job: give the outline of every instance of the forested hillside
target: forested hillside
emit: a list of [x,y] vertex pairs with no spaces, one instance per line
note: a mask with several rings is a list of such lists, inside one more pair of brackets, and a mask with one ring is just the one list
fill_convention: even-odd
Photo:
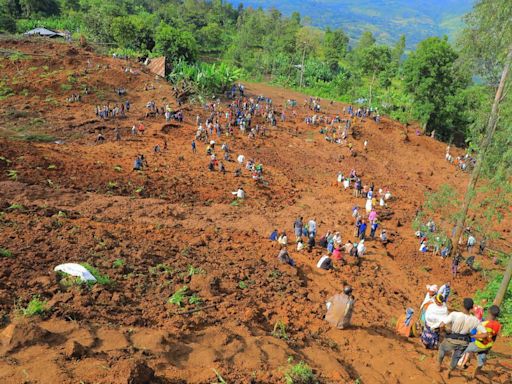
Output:
[[[393,43],[399,40],[401,34],[405,34],[407,38],[407,47],[412,48],[420,41],[430,36],[441,36],[446,34],[451,37],[462,28],[462,16],[471,9],[472,0],[436,0],[426,1],[404,0],[389,1],[381,0],[307,0],[298,2],[291,0],[250,0],[242,2],[245,6],[260,7],[266,9],[277,8],[286,15],[290,15],[296,11],[310,18],[312,25],[324,28],[343,28],[354,43],[364,31],[370,31],[376,36],[378,43]],[[242,1],[239,0],[229,0],[232,4],[237,5]]]

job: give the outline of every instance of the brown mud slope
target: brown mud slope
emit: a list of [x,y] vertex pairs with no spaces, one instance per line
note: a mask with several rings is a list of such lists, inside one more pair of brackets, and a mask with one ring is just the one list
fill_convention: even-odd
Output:
[[[0,246],[12,252],[11,257],[0,257],[0,315],[3,323],[0,338],[0,383],[210,383],[218,381],[214,369],[229,383],[281,383],[290,358],[309,363],[322,383],[441,383],[446,381],[434,371],[435,353],[424,350],[417,339],[405,340],[394,335],[393,322],[407,307],[420,305],[426,283],[440,284],[449,279],[449,262],[418,253],[411,222],[426,192],[448,182],[462,190],[468,178],[444,161],[445,144],[409,133],[409,142],[403,142],[403,127],[385,117],[379,126],[370,120],[357,123],[353,143],[358,155],[351,158],[347,148],[328,143],[316,128],[302,123],[308,111],[299,106],[297,118],[270,129],[266,138],[229,137],[216,140],[228,143],[235,157],[240,153],[263,164],[267,186],[256,186],[245,169],[240,179],[234,176],[235,162],[226,163],[228,173],[208,172],[204,144],[199,142],[197,155],[189,147],[195,132],[195,114],[206,117],[207,111],[191,104],[185,107],[185,122],[166,129],[162,117],[145,117],[147,101],[154,99],[159,107],[168,102],[177,107],[169,85],[152,77],[136,64],[130,64],[136,75],[123,71],[128,62],[102,57],[83,49],[52,42],[1,41],[4,49],[20,51],[33,56],[2,58],[3,86],[10,88],[12,95],[0,101],[0,192]],[[344,239],[352,238],[351,206],[365,204],[334,184],[339,169],[347,173],[353,168],[378,187],[388,185],[395,198],[381,214],[386,216],[382,223],[395,240],[387,248],[368,240],[368,251],[359,267],[349,264],[329,273],[314,268],[322,251],[290,254],[297,262],[297,269],[281,265],[276,261],[277,249],[266,239],[273,228],[286,229],[293,238],[292,224],[297,215],[318,220],[320,235],[329,230],[339,230]],[[326,298],[340,289],[345,281],[354,286],[357,302],[351,331],[332,330],[323,320]],[[52,271],[56,265],[66,262],[88,262],[109,278],[110,284],[89,287],[65,286]],[[505,383],[510,381],[510,341],[501,338],[481,383]],[[486,283],[482,275],[465,270],[454,283],[453,306]],[[127,118],[102,121],[95,116],[94,105],[120,102],[128,98],[132,106]],[[277,106],[292,97],[302,102],[306,96],[258,84],[248,84],[248,94],[271,96]],[[48,302],[46,315],[25,318],[19,312],[35,294]],[[137,153],[145,153],[150,166],[143,172],[130,171]],[[66,98],[87,86],[90,91],[81,102],[68,103]],[[231,193],[243,184],[248,198],[236,206]],[[168,303],[169,297],[186,285],[181,307]],[[130,136],[129,129],[141,120],[146,126],[145,136]],[[331,116],[341,112],[341,104],[323,102],[324,111]],[[286,338],[272,335],[277,322],[286,323]],[[106,144],[95,145],[93,140],[101,129],[107,138]],[[151,148],[166,141],[169,149],[155,155]],[[115,87],[126,87],[128,96],[121,98],[114,93]],[[483,268],[493,268],[488,257],[477,257]],[[115,127],[120,127],[122,142],[113,141]],[[466,382],[459,371],[450,383]],[[362,152],[363,140],[369,139],[369,152]],[[155,84],[155,90],[144,91],[145,82]],[[30,142],[30,140],[62,140],[57,143]]]

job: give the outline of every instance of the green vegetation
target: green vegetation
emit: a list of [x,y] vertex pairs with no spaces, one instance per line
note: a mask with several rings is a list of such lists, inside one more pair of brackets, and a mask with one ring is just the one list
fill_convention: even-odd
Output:
[[22,204],[16,203],[12,203],[7,209],[7,210],[12,211],[24,211],[25,209],[25,208]]
[[87,263],[80,263],[83,267],[87,269],[96,279],[98,284],[103,285],[109,285],[113,284],[113,283],[108,275],[102,275],[99,271],[98,269]]
[[288,340],[288,335],[286,331],[287,326],[286,325],[282,320],[278,320],[275,324],[272,332],[272,336],[276,337],[281,339]]
[[[512,336],[512,286],[509,286],[502,304],[500,307],[501,314],[498,320],[502,323],[503,327],[501,334],[504,336]],[[502,275],[497,275],[492,278],[484,289],[476,293],[474,299],[477,304],[481,304],[484,308],[490,306],[495,298],[502,279]]]
[[11,251],[5,248],[1,247],[0,248],[0,257],[2,257],[9,258],[13,256]]
[[113,263],[113,268],[122,268],[125,264],[125,260],[123,259],[116,259]]
[[7,170],[7,175],[11,180],[16,181],[18,177],[18,171],[16,170]]
[[243,290],[248,288],[248,284],[244,281],[242,280],[240,281],[239,282],[238,287]]
[[312,384],[319,383],[311,368],[304,362],[302,361],[297,364],[292,365],[287,369],[284,376],[286,384]]
[[30,317],[38,315],[42,315],[46,313],[48,309],[47,308],[47,302],[42,300],[41,300],[39,296],[34,296],[25,308],[22,308],[21,311],[22,315],[26,317]]
[[168,299],[168,303],[171,304],[181,307],[184,303],[186,298],[186,294],[188,290],[188,286],[184,286],[179,289]]
[[160,263],[153,267],[151,267],[149,268],[149,272],[152,274],[164,273],[165,274],[172,274],[173,270],[173,268],[172,267],[162,263]]
[[201,268],[197,267],[196,269],[193,265],[189,265],[188,270],[188,274],[189,276],[193,276],[197,274],[205,274],[205,271]]

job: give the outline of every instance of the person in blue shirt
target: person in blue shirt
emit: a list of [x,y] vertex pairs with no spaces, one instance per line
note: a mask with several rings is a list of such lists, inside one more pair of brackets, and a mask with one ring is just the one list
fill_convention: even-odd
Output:
[[269,238],[272,241],[277,241],[278,237],[278,231],[279,230],[275,229],[274,230],[271,234]]
[[366,222],[363,220],[360,225],[359,227],[359,231],[358,236],[361,240],[364,240],[365,239],[367,226]]
[[375,221],[371,224],[371,229],[370,236],[373,240],[375,238],[375,234],[378,227],[378,223],[379,222]]

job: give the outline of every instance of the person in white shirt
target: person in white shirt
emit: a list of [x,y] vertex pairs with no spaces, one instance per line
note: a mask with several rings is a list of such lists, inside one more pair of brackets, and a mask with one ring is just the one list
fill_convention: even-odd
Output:
[[245,156],[241,154],[237,157],[238,164],[239,162],[240,166],[241,164],[242,166],[245,161]]
[[422,342],[427,349],[436,349],[439,342],[440,326],[443,322],[448,314],[448,310],[441,294],[437,294],[434,298],[429,300],[424,306],[425,313],[424,315],[425,325],[420,338]]
[[231,193],[237,197],[237,199],[244,199],[245,197],[245,191],[241,187],[236,191],[235,191]]
[[314,238],[316,235],[317,229],[317,225],[315,220],[314,219],[310,219],[308,223],[308,231],[310,236],[312,235]]
[[474,306],[474,301],[470,298],[465,298],[463,301],[464,312],[452,312],[441,322],[440,327],[441,328],[448,326],[450,329],[443,342],[439,345],[438,364],[438,368],[441,373],[442,367],[442,363],[446,354],[453,352],[447,376],[449,378],[451,377],[451,373],[456,367],[459,360],[470,342],[470,334],[472,330],[477,328],[480,322],[480,321],[470,313]]
[[438,291],[438,286],[435,284],[431,285],[428,285],[426,286],[427,290],[427,292],[423,301],[420,307],[420,310],[422,310],[425,305],[426,304],[433,299]]

